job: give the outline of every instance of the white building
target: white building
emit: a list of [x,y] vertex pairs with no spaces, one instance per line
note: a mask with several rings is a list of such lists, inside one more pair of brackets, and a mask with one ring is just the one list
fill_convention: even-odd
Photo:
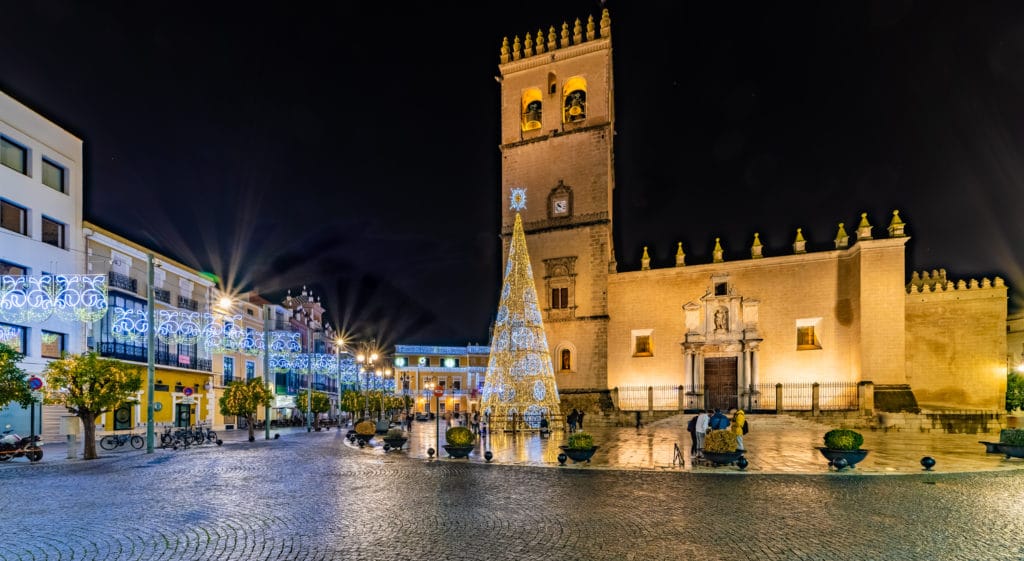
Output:
[[[74,136],[4,93],[0,91],[0,275],[35,276],[50,274],[81,274],[85,269],[82,229],[83,142]],[[21,367],[31,374],[39,374],[49,359],[59,357],[63,351],[75,353],[85,350],[85,324],[53,316],[39,321],[18,320],[0,312],[0,334],[4,342],[26,355]],[[16,432],[29,429],[26,412],[16,406],[0,411],[0,425],[11,423]]]

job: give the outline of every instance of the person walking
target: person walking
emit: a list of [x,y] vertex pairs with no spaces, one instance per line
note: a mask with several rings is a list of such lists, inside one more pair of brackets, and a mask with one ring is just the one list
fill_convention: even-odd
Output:
[[704,439],[709,426],[709,418],[708,411],[702,410],[697,417],[695,429],[696,439],[696,445],[697,449],[696,454],[697,458],[703,458]]
[[640,410],[636,411],[636,429],[638,429],[642,428],[642,414]]
[[732,423],[732,428],[736,436],[737,442],[737,451],[744,451],[743,437],[746,420],[744,411],[741,409],[737,409],[733,416]]
[[576,431],[576,427],[578,419],[578,412],[574,407],[567,417],[567,420],[569,428],[569,433],[573,433]]
[[579,430],[584,430],[583,424],[584,416],[584,412],[583,410],[579,410],[577,414],[577,422]]

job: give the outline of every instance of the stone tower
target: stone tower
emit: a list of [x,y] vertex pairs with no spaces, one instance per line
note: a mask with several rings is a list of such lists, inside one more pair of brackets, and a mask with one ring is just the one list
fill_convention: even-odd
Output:
[[[597,22],[592,15],[583,23],[580,19],[503,41],[500,54],[501,113],[502,201],[509,201],[512,189],[526,189],[528,202],[521,216],[558,387],[564,390],[607,389],[608,275],[615,272],[612,219],[614,117],[610,17],[606,8]],[[503,203],[502,224],[503,255],[508,255],[516,212]]]

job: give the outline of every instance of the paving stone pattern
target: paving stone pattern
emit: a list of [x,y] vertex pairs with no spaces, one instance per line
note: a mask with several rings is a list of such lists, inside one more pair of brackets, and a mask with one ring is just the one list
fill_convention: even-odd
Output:
[[448,459],[426,461],[414,453],[355,447],[336,432],[283,431],[280,440],[246,442],[242,433],[232,435],[223,447],[108,453],[94,461],[61,459],[58,447],[36,465],[20,459],[0,465],[0,510],[5,539],[0,540],[0,560],[103,559],[344,560],[674,560],[1018,560],[1024,558],[1024,506],[1024,470],[897,474],[881,477],[850,472],[820,475],[702,470],[662,471],[558,466],[549,462],[510,464]]

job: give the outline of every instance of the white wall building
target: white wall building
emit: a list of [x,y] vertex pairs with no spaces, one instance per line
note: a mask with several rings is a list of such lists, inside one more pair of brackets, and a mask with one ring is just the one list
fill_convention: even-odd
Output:
[[[80,274],[85,271],[82,225],[83,145],[82,141],[4,93],[0,91],[0,275]],[[61,319],[55,315],[40,322],[3,323],[7,337],[5,342],[17,348],[26,356],[22,367],[29,373],[40,373],[49,358],[59,358],[61,351],[80,352],[85,349],[85,324]]]

